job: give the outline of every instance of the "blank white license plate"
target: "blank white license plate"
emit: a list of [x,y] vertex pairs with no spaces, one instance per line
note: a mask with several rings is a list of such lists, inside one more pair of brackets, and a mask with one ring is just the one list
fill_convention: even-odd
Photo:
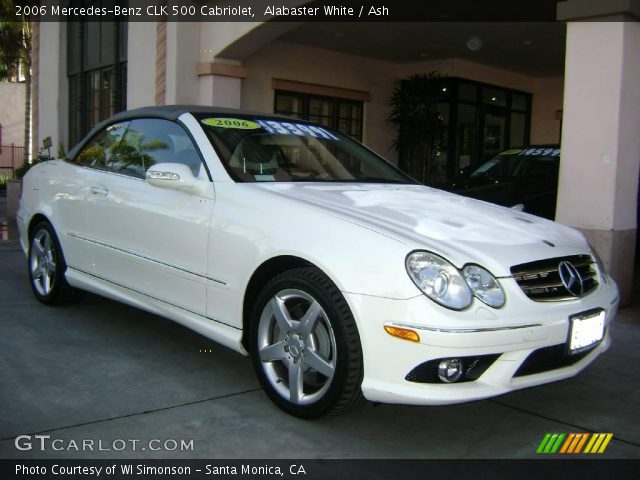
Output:
[[571,321],[568,348],[570,354],[575,354],[589,349],[601,341],[604,335],[605,317],[605,312],[601,310],[584,314],[579,314],[570,318]]

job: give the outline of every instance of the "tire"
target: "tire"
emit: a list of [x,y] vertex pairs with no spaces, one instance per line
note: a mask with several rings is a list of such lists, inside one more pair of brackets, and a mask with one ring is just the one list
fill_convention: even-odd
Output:
[[336,415],[351,410],[365,401],[361,391],[363,368],[361,344],[354,318],[342,294],[329,278],[315,267],[305,267],[284,272],[267,283],[258,296],[252,311],[250,327],[250,347],[254,368],[264,390],[271,400],[284,411],[295,416],[309,419],[327,415]]
[[27,265],[32,290],[36,298],[41,302],[48,305],[57,305],[66,303],[76,298],[77,290],[70,286],[65,279],[66,264],[60,244],[51,224],[43,220],[35,226],[29,241],[29,249]]

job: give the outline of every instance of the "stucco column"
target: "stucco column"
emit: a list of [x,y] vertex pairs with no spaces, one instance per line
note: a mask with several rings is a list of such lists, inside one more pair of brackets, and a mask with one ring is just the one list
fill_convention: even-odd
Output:
[[[127,22],[127,82],[126,86],[127,110],[156,104],[156,76],[152,73],[157,71],[158,45],[153,40],[156,36],[156,31],[160,22]],[[163,62],[166,62],[166,48],[165,46]]]
[[[200,33],[201,27],[205,23],[193,22],[166,22],[166,54],[164,100],[167,105],[178,104],[199,104],[198,96],[199,84],[198,78],[194,73],[194,67],[200,59]],[[155,87],[152,91],[155,97]]]
[[37,95],[32,98],[33,111],[37,116],[35,122],[37,126],[34,137],[35,144],[34,155],[37,155],[39,149],[43,144],[43,139],[50,136],[52,140],[52,155],[56,153],[60,144],[68,151],[68,90],[66,44],[67,46],[67,33],[66,22],[40,22],[38,28],[37,45],[38,55],[38,67],[36,72],[32,71],[32,81],[37,91]]
[[247,77],[247,69],[232,63],[226,63],[218,60],[210,63],[199,63],[197,66],[197,73],[199,77],[200,87],[200,94],[199,99],[201,104],[215,106],[231,108],[241,108],[241,95],[242,79]]
[[568,22],[567,26],[562,151],[556,220],[581,229],[602,258],[610,273],[620,287],[623,305],[629,303],[632,282],[636,239],[638,189],[640,162],[640,25],[635,17],[627,15]]

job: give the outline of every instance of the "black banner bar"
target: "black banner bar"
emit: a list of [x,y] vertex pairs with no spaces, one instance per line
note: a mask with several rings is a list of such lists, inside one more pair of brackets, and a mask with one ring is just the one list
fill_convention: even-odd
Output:
[[406,0],[320,0],[308,2],[284,0],[58,0],[14,0],[14,5],[3,20],[18,21],[25,15],[34,20],[48,22],[87,21],[97,22],[106,21],[153,21],[164,20],[172,22],[186,21],[191,22],[261,22],[265,21],[288,22],[444,22],[536,22],[556,20],[557,0],[430,0],[426,1]]
[[638,478],[639,460],[597,460],[593,459],[557,460],[390,460],[383,460],[99,460],[0,460],[0,478],[4,480],[14,479],[37,480],[82,480],[97,479],[118,480],[141,479],[250,479],[319,480],[323,479],[342,480],[386,480],[465,479],[520,480],[525,479],[564,480],[573,478],[589,480],[602,479],[629,480]]

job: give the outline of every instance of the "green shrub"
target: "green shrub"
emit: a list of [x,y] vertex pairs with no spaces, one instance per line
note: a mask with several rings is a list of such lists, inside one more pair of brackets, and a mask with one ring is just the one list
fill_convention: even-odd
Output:
[[32,163],[25,162],[19,167],[15,169],[14,174],[16,179],[22,179],[31,168],[39,163],[54,159],[48,155],[43,149],[39,153],[38,157],[30,162]]

